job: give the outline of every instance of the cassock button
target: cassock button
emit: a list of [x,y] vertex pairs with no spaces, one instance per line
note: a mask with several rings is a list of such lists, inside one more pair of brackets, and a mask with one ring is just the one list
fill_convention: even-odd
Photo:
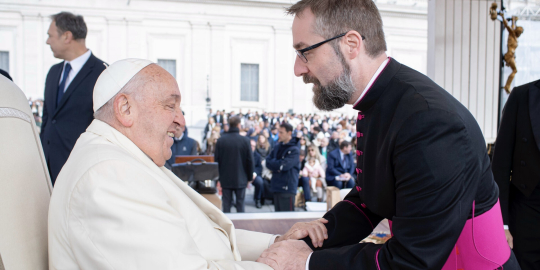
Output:
[[364,208],[366,208],[366,205],[363,203],[360,205]]
[[524,166],[526,165],[526,162],[525,161],[521,161],[521,165]]
[[524,184],[520,184],[520,187],[523,189],[527,188],[526,187],[526,185]]
[[357,132],[357,137],[360,138],[358,137],[363,137],[363,133],[359,132]]
[[356,119],[361,120],[366,117],[364,115],[364,114],[359,113],[358,116],[359,117]]
[[358,156],[362,156],[363,155],[363,151],[357,150],[356,151],[356,155]]
[[527,142],[527,138],[523,137],[522,140],[525,144]]
[[358,186],[356,186],[356,188],[358,192],[362,190],[362,188]]

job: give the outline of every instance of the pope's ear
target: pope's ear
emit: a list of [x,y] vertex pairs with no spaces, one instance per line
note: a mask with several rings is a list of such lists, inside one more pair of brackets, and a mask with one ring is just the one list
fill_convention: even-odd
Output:
[[126,127],[130,127],[134,124],[133,116],[134,118],[132,104],[129,102],[133,100],[128,98],[130,97],[129,96],[125,94],[121,93],[116,96],[114,100],[114,113],[116,118],[122,125]]

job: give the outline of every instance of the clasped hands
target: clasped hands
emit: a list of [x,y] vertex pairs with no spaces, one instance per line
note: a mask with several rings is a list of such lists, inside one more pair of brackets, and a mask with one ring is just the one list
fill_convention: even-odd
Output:
[[309,236],[314,247],[322,247],[324,239],[328,239],[327,229],[324,224],[328,223],[327,219],[322,218],[309,222],[299,222],[293,225],[289,231],[285,234],[276,238],[274,244],[264,251],[257,260],[257,262],[264,263],[277,270],[304,270],[307,258],[313,251],[304,241],[298,240]]

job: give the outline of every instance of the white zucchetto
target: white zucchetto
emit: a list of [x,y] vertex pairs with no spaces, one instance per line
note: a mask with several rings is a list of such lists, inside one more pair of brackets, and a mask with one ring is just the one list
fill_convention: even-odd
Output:
[[126,59],[120,60],[107,67],[101,74],[96,82],[93,93],[93,110],[95,112],[105,104],[112,98],[140,71],[147,66],[154,63],[152,61],[141,59],[130,58]]

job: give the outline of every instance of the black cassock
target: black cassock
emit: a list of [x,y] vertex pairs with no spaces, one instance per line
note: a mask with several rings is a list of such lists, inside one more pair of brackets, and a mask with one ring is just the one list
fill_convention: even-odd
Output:
[[[343,201],[337,204],[323,217],[330,221],[327,226],[329,237],[320,248],[314,249],[309,264],[309,270],[324,269],[441,269],[449,257],[467,221],[472,215],[473,200],[475,203],[475,218],[498,206],[498,189],[492,175],[483,135],[476,121],[468,110],[457,100],[423,74],[399,63],[392,58],[364,96],[353,108],[358,110],[357,131],[357,177],[356,186]],[[393,237],[382,245],[358,242],[370,234],[375,226],[384,218],[391,220]],[[505,269],[520,269],[508,247],[509,260],[503,265]],[[313,249],[310,238],[304,240]],[[500,232],[504,234],[501,217]]]

